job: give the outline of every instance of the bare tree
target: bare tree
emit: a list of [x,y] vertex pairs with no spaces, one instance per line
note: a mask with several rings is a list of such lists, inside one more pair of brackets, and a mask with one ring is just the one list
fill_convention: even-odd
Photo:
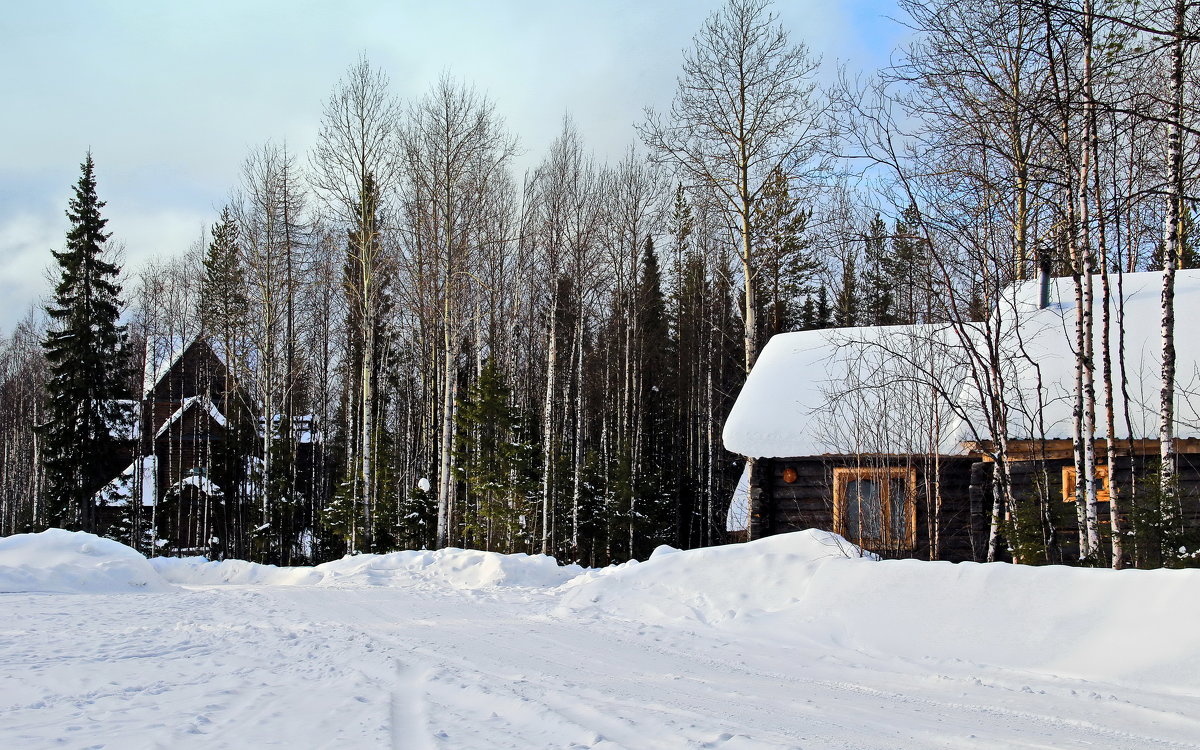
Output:
[[[353,333],[361,339],[357,344],[361,353],[356,380],[358,387],[354,400],[359,422],[350,456],[351,503],[356,509],[360,504],[369,518],[374,506],[373,448],[378,370],[375,359],[378,349],[379,315],[382,308],[382,269],[386,261],[378,217],[380,206],[396,187],[398,175],[396,142],[399,107],[388,90],[388,78],[362,57],[347,72],[326,103],[312,159],[312,186],[331,212],[350,233],[346,285],[352,308],[350,316],[359,322]],[[353,549],[358,543],[353,523],[349,543]]]
[[792,43],[787,32],[768,11],[768,0],[732,0],[708,18],[684,57],[683,70],[668,117],[649,111],[638,132],[659,160],[676,167],[694,188],[716,192],[733,220],[731,228],[740,241],[738,255],[742,272],[745,369],[748,373],[757,356],[759,347],[755,317],[758,268],[756,261],[755,213],[769,175],[777,169],[792,179],[814,175],[823,167],[822,148],[827,134],[825,112],[815,96],[813,77],[819,65],[803,43]]
[[493,185],[506,179],[505,168],[517,145],[494,112],[494,105],[475,90],[443,75],[429,93],[411,108],[403,134],[404,173],[406,177],[406,208],[413,230],[413,245],[426,247],[436,260],[429,269],[436,291],[442,361],[442,386],[438,492],[437,545],[444,546],[449,542],[453,491],[452,467],[458,348],[466,312],[461,297],[469,282],[480,283],[474,270],[479,248],[475,244],[482,234],[475,228],[487,214],[482,210]]

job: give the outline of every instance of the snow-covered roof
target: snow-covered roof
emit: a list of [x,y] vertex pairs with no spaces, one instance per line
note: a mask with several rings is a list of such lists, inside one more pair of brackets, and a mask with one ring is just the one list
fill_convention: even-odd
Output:
[[[143,392],[147,393],[153,390],[178,362],[192,345],[206,340],[198,336],[181,337],[156,336],[147,341],[143,375]],[[224,367],[229,368],[229,363],[225,361],[224,350],[219,346],[208,346],[209,350]]]
[[[938,402],[923,376],[925,367],[938,367],[948,378],[957,372],[957,363],[946,361],[955,333],[946,325],[923,325],[803,331],[775,335],[763,348],[724,426],[724,444],[730,451],[752,457],[779,457],[850,453],[920,453],[929,451],[929,436],[924,434],[916,417],[939,407],[945,424],[954,423],[948,405]],[[934,442],[941,453],[955,450],[947,429]]]
[[148,339],[146,346],[143,375],[143,393],[147,393],[153,390],[159,382],[181,358],[195,338],[191,337],[171,337],[159,336]]
[[173,485],[171,489],[181,488],[187,486],[195,487],[204,493],[210,496],[222,495],[222,491],[219,486],[214,483],[206,476],[194,474],[190,474]]
[[184,400],[181,405],[162,425],[155,434],[155,440],[165,433],[170,427],[181,419],[189,409],[198,408],[205,410],[214,421],[223,428],[227,423],[226,418],[209,398],[202,396],[193,396]]
[[157,457],[152,455],[137,459],[96,494],[96,498],[104,504],[114,507],[122,507],[128,504],[136,489],[134,479],[137,473],[141,473],[140,492],[141,506],[148,507],[155,505],[157,486],[156,482],[157,470]]
[[[1000,348],[1008,365],[1005,402],[1009,411],[1009,437],[1019,439],[1068,439],[1072,437],[1076,362],[1074,284],[1070,278],[1052,279],[1050,305],[1044,309],[1037,308],[1038,289],[1036,280],[1016,285],[1010,297],[1019,327],[1011,328],[1000,337]],[[1161,381],[1161,271],[1121,275],[1123,310],[1112,304],[1113,323],[1109,336],[1112,358],[1115,424],[1118,435],[1139,438],[1157,438]],[[1191,322],[1200,322],[1200,270],[1176,271],[1174,306],[1175,315],[1176,383],[1175,401],[1176,437],[1200,438],[1200,339],[1190,329]],[[1093,277],[1094,356],[1098,435],[1103,436],[1104,410],[1101,350],[1102,279]],[[1124,343],[1124,378],[1121,372],[1118,349]],[[963,440],[974,439],[965,423],[959,437]],[[1128,423],[1122,395],[1123,390],[1129,395]],[[1118,276],[1109,276],[1115,300]]]
[[[933,446],[942,453],[963,452],[965,443],[988,438],[981,387],[973,375],[987,350],[984,325],[957,331],[948,325],[834,329],[778,334],[764,348],[725,424],[724,443],[730,451],[755,458],[857,453],[926,453]],[[990,333],[1002,360],[1010,438],[1070,438],[1072,431],[1075,355],[1074,285],[1070,278],[1052,279],[1050,306],[1039,310],[1037,281],[1016,284],[1003,293]],[[1117,432],[1128,434],[1120,395],[1124,387],[1130,396],[1129,423],[1134,438],[1157,436],[1161,349],[1160,320],[1161,272],[1123,275],[1123,321],[1119,321],[1115,303],[1112,335]],[[1177,437],[1200,437],[1200,338],[1189,334],[1188,323],[1200,320],[1200,269],[1176,273]],[[1100,373],[1101,281],[1093,279],[1098,435],[1103,433],[1103,393]],[[1123,322],[1126,378],[1122,379],[1117,357],[1117,322]],[[1110,279],[1116,295],[1117,276]]]

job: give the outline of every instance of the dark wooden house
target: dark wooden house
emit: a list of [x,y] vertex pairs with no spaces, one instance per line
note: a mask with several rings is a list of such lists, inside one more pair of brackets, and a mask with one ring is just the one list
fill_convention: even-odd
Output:
[[[834,329],[780,334],[765,346],[725,425],[725,447],[748,458],[748,479],[743,511],[732,526],[752,538],[813,527],[833,531],[866,549],[886,556],[963,561],[983,559],[992,515],[996,440],[988,426],[989,394],[981,393],[976,371],[984,353],[978,330],[963,332],[942,324],[883,328]],[[1056,563],[1078,558],[1073,431],[1075,374],[1073,284],[1069,278],[1017,285],[1006,292],[997,311],[990,346],[998,346],[1007,430],[1007,462],[1014,498],[1039,500],[1055,530]],[[1108,467],[1102,431],[1095,435],[1100,522],[1108,524],[1108,491],[1114,482],[1128,494],[1155,473],[1158,455],[1159,311],[1160,273],[1125,274],[1122,311],[1124,355],[1113,390],[1131,395],[1114,406],[1119,433],[1116,466]],[[1200,399],[1190,395],[1200,392],[1200,339],[1179,331],[1176,337],[1178,379],[1175,402],[1181,525],[1200,531]],[[1176,317],[1181,321],[1200,319],[1200,271],[1179,271],[1176,277]]]
[[809,528],[830,530],[858,546],[885,557],[966,560],[978,558],[986,525],[981,499],[970,493],[971,465],[978,460],[941,434],[930,433],[925,424],[933,420],[952,421],[952,411],[914,376],[912,365],[889,355],[898,341],[910,347],[924,339],[943,341],[941,328],[919,327],[809,331],[777,335],[764,348],[725,426],[725,447],[749,458],[745,531],[750,539]]

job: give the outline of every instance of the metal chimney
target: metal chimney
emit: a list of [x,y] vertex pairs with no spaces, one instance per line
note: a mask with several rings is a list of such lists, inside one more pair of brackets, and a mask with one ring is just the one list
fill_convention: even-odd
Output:
[[1050,254],[1044,246],[1038,253],[1038,265],[1039,271],[1038,276],[1039,294],[1038,309],[1044,309],[1050,306],[1050,287],[1051,265]]

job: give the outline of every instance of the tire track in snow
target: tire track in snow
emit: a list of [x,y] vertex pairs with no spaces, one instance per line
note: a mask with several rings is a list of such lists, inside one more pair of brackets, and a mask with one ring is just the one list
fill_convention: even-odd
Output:
[[396,681],[391,694],[391,740],[393,750],[435,750],[436,746],[430,736],[424,709],[425,704],[424,691],[425,675],[416,668],[397,659],[395,663]]

